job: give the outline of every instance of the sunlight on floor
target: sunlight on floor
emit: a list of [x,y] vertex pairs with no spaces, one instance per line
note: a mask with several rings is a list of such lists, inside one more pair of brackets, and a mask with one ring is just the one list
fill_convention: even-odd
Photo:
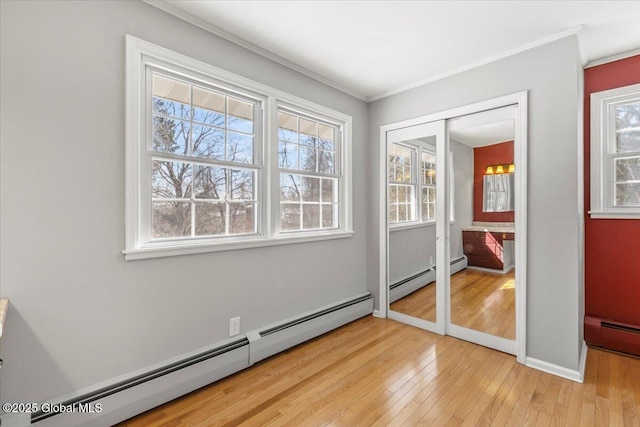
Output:
[[501,290],[514,289],[515,289],[515,279],[510,279],[506,282],[500,288]]

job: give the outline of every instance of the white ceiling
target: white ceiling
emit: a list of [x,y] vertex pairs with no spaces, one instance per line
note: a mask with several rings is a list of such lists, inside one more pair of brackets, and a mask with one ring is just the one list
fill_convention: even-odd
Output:
[[340,1],[268,1],[144,0],[281,62],[366,100],[376,99],[504,56],[536,43],[578,31],[583,59],[588,61],[640,48],[640,1]]
[[476,148],[514,140],[515,134],[515,125],[514,120],[506,120],[463,129],[455,130],[450,131],[450,137],[469,146]]

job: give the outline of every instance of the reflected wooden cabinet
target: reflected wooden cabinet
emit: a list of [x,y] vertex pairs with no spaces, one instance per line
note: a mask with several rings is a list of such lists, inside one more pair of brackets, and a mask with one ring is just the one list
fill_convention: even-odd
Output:
[[463,231],[463,250],[468,259],[468,265],[473,266],[499,270],[503,270],[505,266],[504,240],[514,240],[514,233],[505,233],[482,231]]

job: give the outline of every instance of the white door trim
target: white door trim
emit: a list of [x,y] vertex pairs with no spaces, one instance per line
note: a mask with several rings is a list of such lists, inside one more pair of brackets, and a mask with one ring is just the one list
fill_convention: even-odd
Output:
[[389,313],[388,302],[388,227],[386,215],[387,206],[386,141],[387,132],[394,130],[457,117],[511,105],[517,105],[515,130],[514,159],[516,169],[515,190],[516,194],[515,207],[515,232],[517,236],[515,245],[516,277],[516,351],[517,362],[525,364],[526,359],[526,320],[527,220],[527,117],[528,95],[527,91],[516,93],[444,111],[381,126],[380,130],[379,191],[380,196],[379,207],[379,309],[381,317],[388,317]]

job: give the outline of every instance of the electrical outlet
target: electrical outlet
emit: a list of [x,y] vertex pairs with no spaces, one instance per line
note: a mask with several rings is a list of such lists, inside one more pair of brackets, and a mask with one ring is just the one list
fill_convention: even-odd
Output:
[[231,318],[229,324],[229,337],[234,336],[240,334],[240,317],[234,317],[236,318]]
[[430,256],[429,259],[429,265],[432,266],[434,265],[433,258],[433,256]]

